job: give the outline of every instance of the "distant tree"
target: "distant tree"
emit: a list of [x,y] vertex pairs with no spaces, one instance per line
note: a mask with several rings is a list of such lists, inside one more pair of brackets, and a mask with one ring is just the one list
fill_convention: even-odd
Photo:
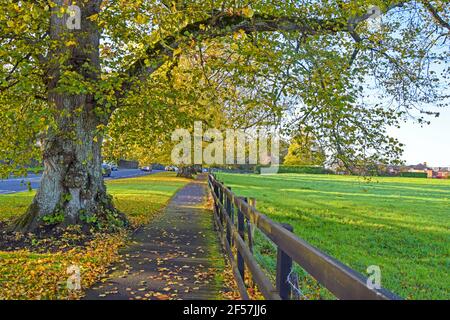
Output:
[[288,165],[324,165],[326,158],[326,156],[324,152],[317,142],[313,138],[306,135],[299,135],[291,140],[290,147],[289,145],[288,153],[284,159],[283,164]]

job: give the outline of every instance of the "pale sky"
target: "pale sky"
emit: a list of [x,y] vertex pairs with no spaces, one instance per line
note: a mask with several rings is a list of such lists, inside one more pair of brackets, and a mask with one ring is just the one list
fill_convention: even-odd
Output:
[[[421,126],[420,124],[411,122],[406,123],[402,123],[400,129],[394,128],[387,130],[389,134],[405,144],[404,149],[403,159],[408,165],[426,162],[430,167],[450,167],[450,103],[448,108],[434,108],[431,106],[423,106],[425,110],[440,112],[440,118],[428,117],[432,124]],[[438,92],[444,95],[450,96],[450,88],[445,85],[448,84],[448,76],[450,60],[446,60],[444,64],[436,63],[430,64],[430,70],[434,71],[441,76],[447,72],[447,80],[442,82],[443,92]],[[448,44],[433,47],[432,53],[448,52]],[[445,101],[438,101],[442,103]]]
[[422,127],[416,123],[403,123],[401,129],[394,128],[390,129],[389,133],[400,140],[405,145],[403,159],[408,164],[415,164],[427,162],[429,166],[436,167],[443,166],[450,167],[450,108],[440,110],[441,114],[439,118],[432,118],[430,125]]

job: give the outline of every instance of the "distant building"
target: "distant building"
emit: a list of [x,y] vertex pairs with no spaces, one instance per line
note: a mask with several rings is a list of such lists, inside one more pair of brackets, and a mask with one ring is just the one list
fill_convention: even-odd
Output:
[[393,176],[402,175],[402,173],[410,173],[415,174],[413,173],[425,174],[429,178],[446,179],[450,178],[450,167],[432,167],[434,168],[428,166],[427,162],[423,162],[425,163],[420,163],[416,165],[402,166],[395,166],[393,165],[387,166],[385,172],[389,175]]
[[407,166],[407,172],[426,173],[427,173],[428,170],[430,170],[432,169],[427,166],[427,162],[422,163],[424,164],[420,163],[416,165]]
[[398,175],[401,171],[401,168],[403,167],[396,165],[389,165],[388,167],[387,165],[386,171],[389,175],[394,176]]
[[450,177],[450,172],[449,168],[444,167],[440,167],[434,168],[428,167],[426,162],[422,163],[424,164],[420,164],[412,166],[408,166],[408,171],[406,172],[416,172],[420,173],[424,172],[426,173],[428,178],[447,179]]
[[[450,179],[450,167],[429,167],[427,162],[419,163],[420,164],[406,166],[394,165],[380,165],[376,168],[379,175],[399,176],[412,177],[426,177],[430,178],[443,179]],[[342,164],[338,163],[333,166],[329,168],[337,174],[339,175],[358,174],[369,174],[375,170],[369,170],[363,171],[359,168],[354,169],[352,172],[344,167]]]
[[435,174],[436,175],[432,176],[438,179],[449,179],[450,177],[450,168],[445,168],[439,168],[436,172],[435,170]]

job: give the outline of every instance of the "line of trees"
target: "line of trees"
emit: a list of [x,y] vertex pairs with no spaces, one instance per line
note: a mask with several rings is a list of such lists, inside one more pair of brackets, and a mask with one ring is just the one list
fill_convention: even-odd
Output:
[[[150,153],[157,157],[164,157],[170,148],[169,133],[176,127],[190,128],[194,118],[216,128],[251,128],[258,125],[280,127],[286,135],[295,137],[302,130],[311,133],[326,154],[345,163],[393,161],[401,152],[401,144],[386,134],[386,127],[396,125],[414,109],[423,110],[428,103],[445,104],[443,89],[448,85],[448,67],[449,11],[445,0],[416,1],[378,0],[374,2],[385,16],[382,27],[372,31],[366,0],[334,1],[193,1],[44,0],[22,1],[1,0],[0,20],[0,159],[7,160],[0,165],[3,176],[27,164],[29,160],[42,158],[45,167],[40,188],[27,212],[13,227],[19,231],[38,231],[47,216],[63,216],[58,225],[84,224],[90,215],[107,225],[124,225],[126,219],[115,208],[103,182],[101,167],[103,152],[125,152],[139,157]],[[373,105],[364,100],[363,82],[373,79],[381,94],[395,102],[389,106]],[[80,8],[80,29],[67,28],[69,4]]]

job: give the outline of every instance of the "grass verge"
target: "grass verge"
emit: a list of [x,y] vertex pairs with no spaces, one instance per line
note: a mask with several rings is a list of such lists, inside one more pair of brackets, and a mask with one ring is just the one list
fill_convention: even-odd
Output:
[[[108,266],[119,259],[119,248],[125,244],[128,236],[127,231],[115,234],[99,234],[84,247],[70,246],[55,252],[37,253],[32,250],[6,251],[0,251],[0,299],[75,299],[82,296],[82,292],[69,292],[66,284],[68,277],[67,268],[73,265],[80,266],[82,288],[87,288],[99,280],[106,271]],[[114,198],[115,203],[119,210],[126,213],[134,227],[150,222],[164,207],[173,195],[190,180],[178,178],[172,173],[160,173],[131,179],[111,180],[107,182],[108,191]],[[0,195],[0,222],[8,221],[24,212],[26,208],[31,202],[34,192],[25,192],[16,194]]]

